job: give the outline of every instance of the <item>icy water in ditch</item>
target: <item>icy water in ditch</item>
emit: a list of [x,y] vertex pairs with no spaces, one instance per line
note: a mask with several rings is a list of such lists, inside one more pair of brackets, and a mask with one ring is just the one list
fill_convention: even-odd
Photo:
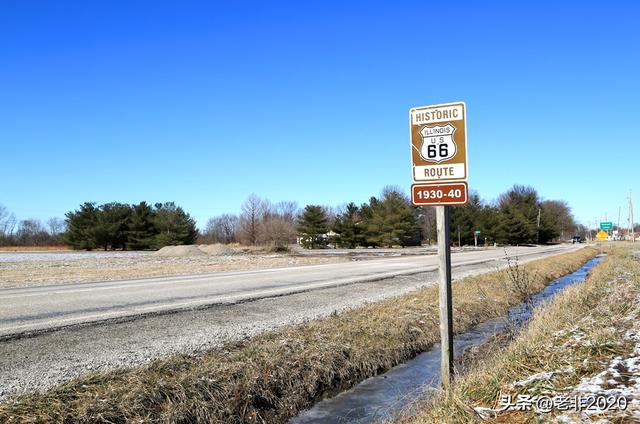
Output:
[[[431,349],[381,375],[370,378],[352,388],[333,397],[320,402],[310,409],[302,412],[298,416],[291,420],[289,424],[350,423],[370,423],[390,418],[408,406],[413,400],[426,398],[430,391],[436,390],[440,383],[440,344],[435,344]],[[524,322],[530,315],[530,308],[520,305],[510,309],[505,316],[483,322],[465,333],[454,337],[454,354],[457,358],[470,348],[479,345],[488,340],[491,336],[504,330],[508,323],[517,324]],[[584,281],[591,268],[599,263],[605,256],[599,256],[584,264],[579,270],[553,281],[540,292],[533,296],[532,301],[533,306],[549,299],[568,286]]]

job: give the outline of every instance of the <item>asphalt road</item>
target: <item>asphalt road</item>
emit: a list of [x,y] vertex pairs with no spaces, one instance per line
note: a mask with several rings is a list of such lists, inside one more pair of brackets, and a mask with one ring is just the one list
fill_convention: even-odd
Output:
[[[437,257],[433,255],[425,256],[411,255],[342,263],[240,272],[222,272],[213,274],[74,284],[12,289],[0,289],[0,337],[5,339],[27,333],[37,333],[92,322],[114,320],[179,310],[187,310],[217,304],[231,304],[251,300],[285,295],[367,281],[384,279],[394,276],[437,270]],[[503,249],[460,252],[452,255],[453,268],[502,259],[506,256]],[[510,248],[507,254],[525,259],[563,253],[576,248],[572,244],[547,247],[528,247]]]

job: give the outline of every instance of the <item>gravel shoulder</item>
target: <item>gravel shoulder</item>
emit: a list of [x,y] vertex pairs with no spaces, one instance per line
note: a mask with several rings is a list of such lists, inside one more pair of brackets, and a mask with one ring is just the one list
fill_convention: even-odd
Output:
[[0,253],[0,288],[30,287],[57,284],[120,280],[136,278],[202,274],[225,271],[242,271],[344,262],[352,260],[350,256],[321,256],[278,254],[240,254],[216,256],[166,257],[155,255],[151,252],[67,252],[63,253]]

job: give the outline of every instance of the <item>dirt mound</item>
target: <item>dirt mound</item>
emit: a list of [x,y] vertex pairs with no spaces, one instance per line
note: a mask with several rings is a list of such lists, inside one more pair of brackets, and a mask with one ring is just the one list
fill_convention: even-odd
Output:
[[194,245],[181,245],[177,246],[165,246],[153,254],[159,256],[183,257],[194,256],[203,256],[207,255],[207,254]]
[[224,256],[236,254],[236,251],[228,247],[221,244],[214,244],[212,245],[189,245],[165,246],[153,254],[157,256],[174,257],[205,256]]
[[231,255],[235,253],[234,250],[228,247],[221,244],[213,244],[211,245],[203,245],[197,246],[200,250],[208,255],[217,256]]
[[153,253],[153,255],[160,256],[169,256],[169,254],[175,246],[166,246]]

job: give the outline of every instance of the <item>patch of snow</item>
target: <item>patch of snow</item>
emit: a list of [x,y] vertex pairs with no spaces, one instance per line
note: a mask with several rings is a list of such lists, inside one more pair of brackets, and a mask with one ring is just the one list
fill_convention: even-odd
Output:
[[474,410],[478,415],[481,419],[485,420],[497,417],[498,413],[498,411],[494,409],[486,407],[485,407],[478,406],[473,408]]
[[[634,329],[627,331],[624,336],[625,339],[628,340],[636,341],[640,342],[640,332]],[[637,320],[637,317],[633,317],[629,316],[631,317],[627,317],[628,320]],[[636,348],[637,350],[637,345]]]
[[[578,386],[574,389],[574,393],[578,395],[594,395],[623,397],[627,399],[628,403],[625,414],[636,419],[640,419],[640,343],[637,343],[630,357],[626,358],[618,356],[612,359],[605,370],[594,376],[582,379]],[[582,412],[582,417],[607,413],[616,413],[605,409],[601,409],[595,405],[590,408]],[[637,340],[638,334],[634,331],[629,330],[625,337],[633,340]]]
[[530,384],[534,382],[541,381],[547,381],[551,379],[554,375],[561,374],[571,373],[575,372],[575,368],[568,366],[570,367],[565,367],[558,370],[548,371],[544,372],[540,372],[532,375],[523,380],[517,381],[508,385],[512,389],[518,387],[528,386]]
[[563,329],[552,333],[552,336],[557,337],[562,337],[574,331],[574,329],[569,330]]

